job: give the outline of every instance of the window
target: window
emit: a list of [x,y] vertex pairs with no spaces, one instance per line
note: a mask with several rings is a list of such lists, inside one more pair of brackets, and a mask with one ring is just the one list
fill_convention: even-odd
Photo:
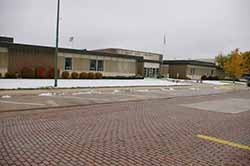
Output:
[[154,67],[152,70],[152,77],[155,77],[156,75],[156,69]]
[[103,65],[103,60],[90,60],[90,70],[93,71],[103,71],[104,70]]
[[147,74],[147,68],[144,68],[144,77],[148,77]]
[[96,71],[96,60],[90,60],[90,69],[88,70]]
[[90,60],[90,70],[92,71],[96,71],[96,60]]
[[103,60],[98,60],[98,61],[97,65],[98,63],[97,70],[99,71],[103,71]]
[[160,71],[158,67],[156,70],[156,77],[160,76]]
[[65,58],[65,70],[72,70],[72,58]]
[[153,77],[153,69],[151,68],[149,68],[149,77]]

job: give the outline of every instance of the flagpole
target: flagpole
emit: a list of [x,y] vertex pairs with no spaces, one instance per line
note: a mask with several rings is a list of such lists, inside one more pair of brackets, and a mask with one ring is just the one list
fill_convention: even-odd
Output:
[[163,56],[167,55],[166,54],[166,36],[164,32],[163,43]]
[[71,47],[73,50],[74,46],[74,36],[72,36],[69,38],[69,42],[71,42]]
[[57,16],[56,31],[56,46],[55,50],[54,63],[54,87],[57,87],[58,83],[57,84],[58,74],[57,64],[58,58],[58,51],[59,35],[59,21],[60,5],[60,0],[58,0],[57,7]]

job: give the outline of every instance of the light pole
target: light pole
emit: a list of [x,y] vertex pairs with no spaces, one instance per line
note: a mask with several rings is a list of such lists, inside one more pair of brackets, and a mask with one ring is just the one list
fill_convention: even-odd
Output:
[[58,55],[58,50],[59,34],[59,22],[60,6],[60,0],[58,0],[57,7],[57,17],[56,32],[56,45],[54,59],[54,87],[57,87],[58,71],[57,67]]

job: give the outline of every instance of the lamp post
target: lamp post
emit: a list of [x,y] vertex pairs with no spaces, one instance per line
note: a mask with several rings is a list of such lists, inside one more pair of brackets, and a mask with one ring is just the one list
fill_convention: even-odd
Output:
[[58,50],[59,34],[59,22],[60,6],[60,0],[58,0],[57,7],[57,17],[56,32],[56,45],[54,59],[54,87],[57,87],[58,71],[57,67],[58,55]]

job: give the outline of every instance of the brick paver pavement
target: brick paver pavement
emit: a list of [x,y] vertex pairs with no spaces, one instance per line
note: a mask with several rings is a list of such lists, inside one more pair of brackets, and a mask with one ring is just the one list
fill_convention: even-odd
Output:
[[203,134],[247,145],[250,145],[250,111],[237,114],[230,114],[193,109],[184,107],[180,104],[211,100],[233,96],[250,97],[249,92],[234,92],[234,94],[228,94],[197,97],[181,97],[169,100],[163,99],[148,101],[120,103],[65,109],[36,112],[16,113],[0,113],[0,165],[70,165],[117,165],[125,166],[129,165],[133,166],[140,165],[173,165],[180,166],[209,165],[246,166],[250,165],[250,151],[232,147],[199,139],[195,136],[198,134]]

